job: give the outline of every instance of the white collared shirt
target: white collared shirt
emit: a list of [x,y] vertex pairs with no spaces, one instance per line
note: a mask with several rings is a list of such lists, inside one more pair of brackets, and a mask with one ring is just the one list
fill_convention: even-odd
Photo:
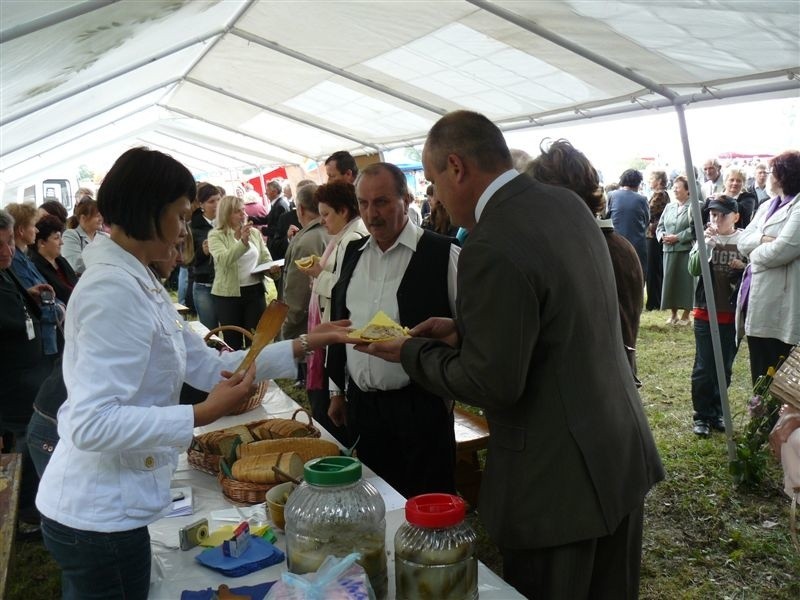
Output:
[[[361,249],[362,255],[357,264],[348,286],[346,300],[353,328],[364,327],[380,309],[396,322],[400,322],[397,292],[423,231],[409,220],[397,240],[390,248],[383,252],[371,236]],[[346,345],[347,372],[363,391],[399,389],[409,384],[410,380],[400,364],[388,362],[353,349],[352,345]],[[451,312],[455,316],[456,282],[457,265],[460,248],[451,244],[448,268],[448,295]],[[339,389],[330,381],[331,390]]]
[[490,198],[503,186],[520,174],[517,170],[512,168],[499,175],[496,179],[489,184],[479,198],[475,208],[475,218],[476,224],[480,219],[480,217]]
[[[108,237],[98,236],[83,252],[87,268],[72,295],[66,317],[63,369],[68,398],[58,411],[59,442],[39,486],[37,506],[44,515],[70,527],[101,532],[124,531],[149,524],[165,514],[171,504],[168,488],[180,454],[191,442],[194,424],[193,407],[178,404],[182,382],[207,391],[221,380],[220,370],[233,371],[244,356],[244,352],[220,353],[206,346],[202,338],[185,327],[171,300],[153,274],[133,256]],[[257,359],[257,378],[288,377],[297,374],[290,341],[269,345]]]

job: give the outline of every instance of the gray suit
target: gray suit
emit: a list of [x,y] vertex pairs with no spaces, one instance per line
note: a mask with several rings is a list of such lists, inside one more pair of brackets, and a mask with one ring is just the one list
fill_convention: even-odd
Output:
[[457,322],[462,345],[455,349],[435,341],[412,337],[403,347],[402,364],[412,379],[438,395],[485,408],[491,434],[478,511],[494,541],[504,548],[535,550],[610,535],[630,513],[640,509],[646,493],[664,474],[623,347],[612,263],[602,234],[584,202],[567,189],[544,185],[522,174],[501,188],[489,201],[461,252],[458,273]]
[[281,332],[282,339],[293,339],[303,333],[307,333],[309,304],[311,293],[310,279],[306,274],[300,271],[294,261],[315,254],[321,257],[330,238],[325,229],[320,223],[320,219],[316,218],[305,227],[296,233],[290,243],[286,252],[283,274],[282,299],[290,307]]

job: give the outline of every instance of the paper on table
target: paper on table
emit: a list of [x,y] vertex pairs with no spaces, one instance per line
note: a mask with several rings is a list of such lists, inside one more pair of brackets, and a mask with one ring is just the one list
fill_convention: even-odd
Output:
[[270,270],[274,267],[283,267],[286,259],[277,259],[264,263],[260,264],[255,267],[251,273],[254,274],[262,273]]
[[191,487],[177,487],[170,490],[173,499],[171,511],[166,517],[176,517],[185,516],[193,514],[193,496]]

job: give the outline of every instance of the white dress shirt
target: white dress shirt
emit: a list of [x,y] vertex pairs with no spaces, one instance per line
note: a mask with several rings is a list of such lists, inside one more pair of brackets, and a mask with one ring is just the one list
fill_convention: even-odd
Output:
[[[409,221],[394,244],[383,252],[371,236],[361,249],[362,255],[357,264],[349,284],[346,299],[353,328],[364,327],[380,309],[396,322],[400,322],[397,292],[423,231]],[[410,384],[410,379],[399,363],[391,363],[355,350],[352,345],[346,345],[347,372],[359,388],[365,391],[398,389]],[[451,312],[455,316],[456,283],[457,265],[460,248],[451,244],[448,268],[448,295]],[[338,388],[331,380],[330,389],[335,392]]]
[[[178,404],[182,382],[207,391],[220,381],[222,369],[233,371],[244,356],[244,352],[220,353],[206,346],[202,338],[189,330],[172,305],[171,299],[149,269],[109,238],[98,236],[83,253],[87,268],[72,295],[66,317],[63,369],[68,398],[58,412],[59,441],[40,483],[36,506],[43,515],[76,529],[106,532],[129,530],[149,524],[167,513],[171,505],[170,482],[181,452],[187,450],[194,432],[193,406]],[[269,345],[257,359],[257,379],[295,376],[297,372],[290,341]]]

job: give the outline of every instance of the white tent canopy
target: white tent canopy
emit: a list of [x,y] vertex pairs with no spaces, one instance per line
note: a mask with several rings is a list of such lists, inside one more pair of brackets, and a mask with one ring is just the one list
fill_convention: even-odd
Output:
[[0,180],[9,184],[57,164],[98,153],[114,157],[130,146],[143,144],[169,152],[196,172],[307,163],[344,148],[354,154],[373,153],[420,142],[433,122],[448,111],[465,108],[484,113],[506,130],[689,103],[759,94],[798,95],[800,88],[800,4],[797,0],[753,1],[462,1],[413,2],[389,0],[361,1],[50,1],[32,2],[3,0],[0,6]]

